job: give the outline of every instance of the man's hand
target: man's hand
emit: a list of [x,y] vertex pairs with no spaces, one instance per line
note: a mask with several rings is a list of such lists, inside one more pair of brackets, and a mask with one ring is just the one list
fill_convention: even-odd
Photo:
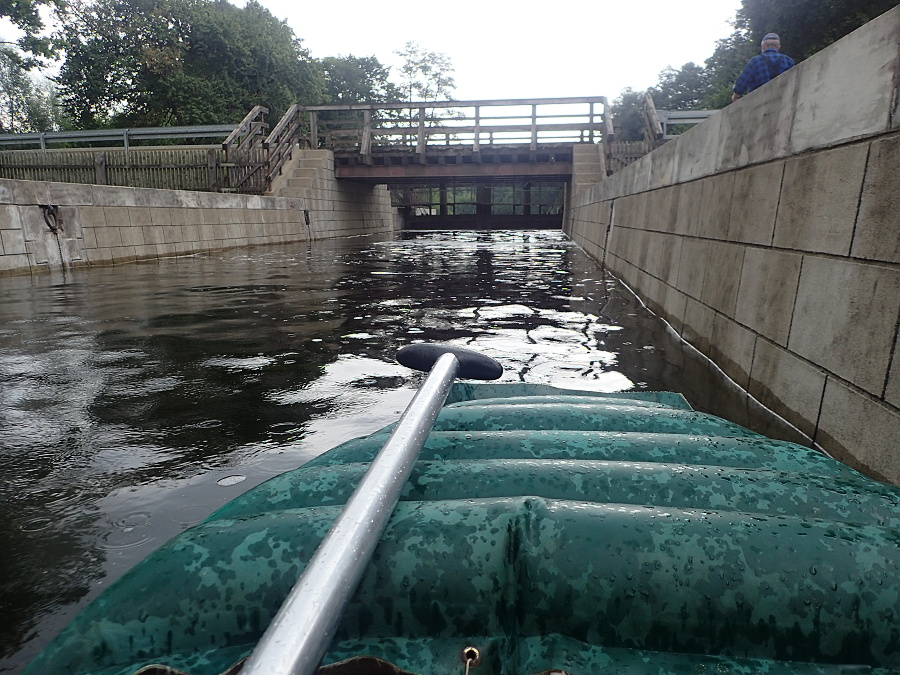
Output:
[[742,96],[736,93],[733,93],[732,98],[732,103],[736,101]]

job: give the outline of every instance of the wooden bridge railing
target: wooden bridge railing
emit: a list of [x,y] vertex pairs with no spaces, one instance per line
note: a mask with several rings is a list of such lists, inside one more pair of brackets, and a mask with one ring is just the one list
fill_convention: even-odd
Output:
[[256,105],[221,145],[225,155],[225,165],[229,171],[228,189],[232,191],[258,193],[265,192],[268,188],[268,154],[265,145],[267,125],[264,119],[269,109]]
[[418,155],[421,162],[431,147],[453,145],[468,145],[476,153],[486,146],[501,145],[524,145],[534,151],[539,145],[598,141],[612,134],[611,121],[608,114],[606,97],[411,102],[375,104],[353,104],[338,106],[299,106],[294,113],[298,119],[306,116],[304,143],[313,148],[322,147],[337,151],[356,150],[365,159],[377,151],[405,149]]

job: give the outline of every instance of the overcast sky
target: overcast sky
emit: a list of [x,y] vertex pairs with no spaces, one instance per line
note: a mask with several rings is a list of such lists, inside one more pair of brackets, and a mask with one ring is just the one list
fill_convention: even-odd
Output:
[[[305,2],[294,0],[260,0],[277,18],[286,20],[314,58],[352,54],[359,57],[375,55],[384,65],[398,65],[395,53],[411,40],[429,51],[446,53],[454,64],[457,100],[605,95],[613,100],[627,85],[640,90],[656,83],[659,72],[668,66],[678,67],[690,61],[700,64],[713,53],[716,40],[727,36],[741,0],[548,0],[541,2],[498,0],[413,0]],[[399,72],[394,71],[393,81],[400,82]]]
[[[604,95],[613,100],[627,85],[639,90],[655,84],[661,71],[668,66],[678,67],[690,61],[700,64],[713,53],[716,41],[729,35],[740,0],[547,0],[539,4],[526,0],[516,3],[505,0],[337,0],[333,2],[299,2],[295,0],[260,0],[278,19],[285,19],[315,59],[331,56],[376,56],[382,64],[397,67],[401,60],[394,54],[412,40],[428,51],[445,53],[453,63],[457,87],[455,99],[525,98]],[[8,38],[15,33],[5,21],[0,21],[0,34]],[[391,79],[399,83],[400,75],[395,68]],[[231,0],[242,7],[246,0]]]

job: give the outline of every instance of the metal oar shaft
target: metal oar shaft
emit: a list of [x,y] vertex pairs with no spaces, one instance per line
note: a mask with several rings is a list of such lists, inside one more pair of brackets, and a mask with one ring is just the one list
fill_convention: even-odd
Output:
[[412,471],[413,466],[458,372],[461,363],[452,353],[440,356],[353,494],[241,671],[242,675],[308,675],[314,672],[328,647],[343,609],[355,590]]

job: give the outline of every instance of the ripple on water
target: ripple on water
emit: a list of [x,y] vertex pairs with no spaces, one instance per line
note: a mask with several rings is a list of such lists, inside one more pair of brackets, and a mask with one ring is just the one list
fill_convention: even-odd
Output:
[[51,518],[43,517],[38,517],[25,521],[19,528],[24,532],[38,532],[49,528],[54,522]]
[[209,515],[211,509],[208,505],[198,504],[194,504],[179,507],[170,511],[168,515],[170,520],[180,526],[185,527],[192,526],[201,522]]
[[260,370],[277,362],[274,358],[262,356],[242,358],[217,357],[208,359],[202,363],[203,366],[224,368],[232,370]]
[[101,537],[101,547],[107,550],[122,550],[134,548],[147,544],[155,539],[151,526],[151,516],[149,512],[140,511],[123,515],[115,520],[112,524],[113,529],[107,531]]

